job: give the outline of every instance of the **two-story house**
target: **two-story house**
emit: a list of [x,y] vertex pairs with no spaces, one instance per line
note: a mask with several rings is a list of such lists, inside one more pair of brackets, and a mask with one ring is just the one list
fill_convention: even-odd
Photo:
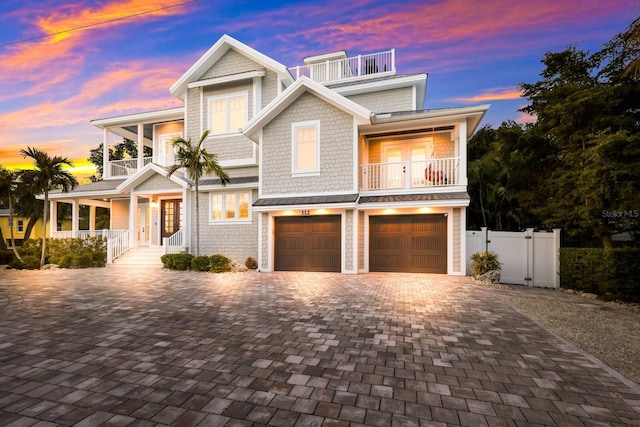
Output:
[[197,142],[205,130],[211,130],[205,144],[231,178],[225,187],[215,176],[200,179],[200,254],[222,254],[241,263],[248,257],[257,258],[260,272],[281,270],[330,271],[355,274],[376,271],[396,271],[465,274],[465,210],[470,200],[467,191],[467,141],[488,109],[489,105],[423,110],[427,74],[398,74],[394,50],[350,57],[343,51],[306,58],[303,65],[289,68],[225,34],[171,86],[170,92],[184,103],[179,108],[94,120],[92,124],[104,130],[104,144],[107,148],[113,139],[126,137],[153,149],[153,157],[111,161],[104,159],[104,180],[64,193],[51,194],[51,212],[55,215],[57,202],[72,203],[74,216],[72,230],[51,235],[80,235],[94,232],[91,220],[88,231],[78,230],[79,204],[110,208],[109,261],[132,247],[163,247],[166,252],[193,251],[195,214],[194,185],[187,175],[177,173],[167,178],[167,167],[173,164],[172,138],[179,135]]

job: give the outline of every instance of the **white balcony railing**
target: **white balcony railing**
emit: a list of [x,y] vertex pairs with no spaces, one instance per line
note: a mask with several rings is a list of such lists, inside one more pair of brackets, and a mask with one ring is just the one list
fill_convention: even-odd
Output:
[[107,263],[110,264],[118,257],[130,249],[131,239],[131,234],[130,230],[125,230],[124,232],[116,237],[108,239],[107,244]]
[[[110,177],[124,177],[132,175],[136,173],[138,169],[138,162],[137,158],[129,158],[131,159],[118,160],[114,160],[109,162],[109,167]],[[143,160],[143,165],[146,165],[154,159],[151,157],[145,157]]]
[[401,189],[407,189],[451,186],[458,185],[459,157],[443,158],[414,161],[408,161],[388,163],[364,164],[360,165],[360,190],[367,191]]
[[367,75],[372,75],[390,72],[395,72],[395,50],[393,50],[335,60],[328,60],[324,62],[305,65],[287,68],[296,80],[303,76],[305,76],[317,82],[322,83],[335,82],[343,80],[355,78]]
[[185,248],[185,230],[186,229],[182,228],[170,236],[163,238],[163,254],[169,254],[178,253],[182,252]]

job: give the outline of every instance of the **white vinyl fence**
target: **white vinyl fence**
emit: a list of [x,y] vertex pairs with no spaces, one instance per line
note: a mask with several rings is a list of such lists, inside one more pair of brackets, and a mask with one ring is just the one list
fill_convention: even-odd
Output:
[[484,251],[493,251],[497,253],[502,264],[501,273],[501,283],[518,284],[540,287],[559,288],[559,264],[560,230],[555,228],[552,232],[534,232],[532,228],[521,232],[492,231],[484,227],[479,231],[466,231],[466,249],[467,271],[470,271],[470,258],[473,253]]

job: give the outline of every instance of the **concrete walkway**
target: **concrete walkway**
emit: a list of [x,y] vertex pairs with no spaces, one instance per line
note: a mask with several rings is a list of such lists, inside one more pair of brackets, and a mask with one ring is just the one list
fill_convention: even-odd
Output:
[[0,426],[54,425],[125,425],[230,426],[243,425],[306,426],[428,426],[451,425],[480,426],[559,426],[640,425],[640,391],[626,385],[582,353],[500,302],[492,290],[472,285],[468,279],[437,275],[375,274],[353,276],[311,273],[229,273],[220,275],[130,267],[80,270],[16,271],[0,269]]

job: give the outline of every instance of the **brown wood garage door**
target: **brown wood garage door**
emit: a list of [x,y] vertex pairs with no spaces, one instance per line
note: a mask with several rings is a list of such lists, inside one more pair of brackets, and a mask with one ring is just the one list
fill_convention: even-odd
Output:
[[274,269],[281,271],[314,271],[341,272],[341,216],[331,216],[279,217],[275,217],[275,226]]
[[443,215],[402,215],[400,216],[371,216],[369,220],[369,271],[406,272],[447,273],[447,218]]

